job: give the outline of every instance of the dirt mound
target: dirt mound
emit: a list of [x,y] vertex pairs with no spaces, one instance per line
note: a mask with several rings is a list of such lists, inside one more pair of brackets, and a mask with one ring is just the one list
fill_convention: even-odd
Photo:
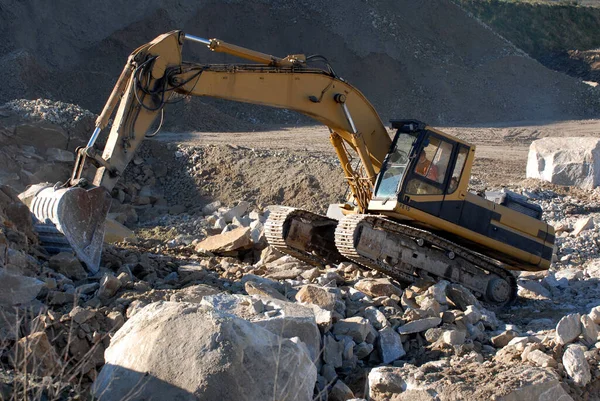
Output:
[[[123,191],[122,199],[137,205],[137,213],[142,220],[161,214],[161,207],[179,205],[185,206],[187,210],[201,209],[205,204],[215,201],[228,205],[240,200],[245,200],[256,206],[262,207],[275,204],[304,208],[312,211],[325,213],[329,204],[343,202],[347,187],[339,163],[334,155],[317,151],[293,151],[266,149],[254,149],[236,146],[197,146],[169,145],[156,141],[145,141],[138,154],[139,166],[135,162],[130,164],[124,174],[124,179],[117,184],[116,191]],[[141,206],[139,199],[147,196],[156,201]],[[115,191],[115,195],[118,200],[119,196]]]
[[[0,93],[0,102],[17,97],[49,97],[79,104],[90,110],[99,111],[107,98],[127,56],[134,48],[171,29],[183,29],[198,36],[214,37],[276,55],[302,52],[324,54],[339,74],[361,89],[373,103],[383,118],[415,117],[436,124],[572,118],[591,115],[597,111],[596,92],[578,81],[546,69],[481,24],[452,2],[444,0],[417,3],[410,1],[366,3],[355,1],[342,4],[311,2],[306,3],[262,1],[250,2],[215,0],[205,2],[153,0],[141,6],[109,0],[74,8],[66,4],[37,4],[33,11],[23,3],[0,0],[0,10],[6,23],[0,27],[0,63],[11,76]],[[220,130],[227,129],[247,131],[249,125],[264,123],[302,123],[308,121],[295,114],[221,101],[203,100],[211,111],[203,111],[199,99],[194,99],[189,107],[183,104],[172,107],[167,116],[167,123],[180,129]],[[185,59],[206,62],[229,62],[235,60],[219,54],[212,54],[200,46],[188,44],[185,50]]]

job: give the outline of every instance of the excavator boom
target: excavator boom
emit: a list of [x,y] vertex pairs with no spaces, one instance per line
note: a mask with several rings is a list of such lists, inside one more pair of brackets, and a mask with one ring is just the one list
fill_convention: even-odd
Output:
[[[329,127],[331,138],[359,211],[366,211],[377,175],[391,144],[391,140],[375,109],[360,91],[336,75],[330,67],[326,69],[315,67],[323,58],[308,58],[303,55],[292,55],[280,58],[227,43],[218,39],[202,39],[176,30],[162,35],[135,50],[130,56],[104,108],[96,121],[96,126],[87,145],[78,149],[72,177],[62,186],[50,188],[46,186],[37,187],[34,197],[29,196],[26,201],[39,221],[50,223],[66,236],[73,249],[92,271],[97,270],[100,258],[105,219],[110,203],[109,193],[114,187],[159,115],[164,112],[165,106],[179,96],[207,96],[294,110],[311,117]],[[256,63],[225,65],[182,62],[182,50],[185,40],[205,45],[212,51],[226,53]],[[113,121],[105,147],[101,153],[94,146],[103,129],[107,127],[111,117]],[[360,158],[360,169],[351,165],[351,151]],[[93,177],[85,177],[89,164],[97,167]],[[39,203],[61,205],[53,208],[32,207]],[[73,211],[77,211],[77,219],[73,219]]]

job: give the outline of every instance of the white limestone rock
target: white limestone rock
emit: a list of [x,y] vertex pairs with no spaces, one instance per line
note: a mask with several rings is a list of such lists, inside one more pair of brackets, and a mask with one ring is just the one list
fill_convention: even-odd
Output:
[[577,313],[578,314],[571,314],[563,317],[559,322],[556,327],[556,333],[557,339],[560,344],[567,344],[571,342],[577,338],[581,333],[581,324],[580,320],[581,316]]
[[568,346],[563,355],[562,362],[569,377],[574,381],[576,385],[583,387],[587,385],[591,380],[591,376],[590,367],[585,357],[582,347],[578,345],[573,344]]
[[111,340],[110,346],[105,353],[106,362],[93,385],[92,392],[98,400],[144,400],[151,399],[170,400],[265,399],[312,400],[313,391],[317,376],[317,370],[305,347],[237,317],[200,304],[160,302],[148,305],[127,321]]
[[563,137],[559,138],[544,138],[533,141],[530,146],[526,171],[526,177],[544,180],[559,185],[578,186],[584,188],[592,188],[600,185],[600,139],[591,137]]

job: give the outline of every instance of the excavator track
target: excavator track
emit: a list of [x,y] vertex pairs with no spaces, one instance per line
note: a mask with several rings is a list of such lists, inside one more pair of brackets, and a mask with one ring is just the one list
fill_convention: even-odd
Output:
[[279,206],[272,209],[265,226],[265,235],[269,244],[284,253],[292,256],[316,267],[322,267],[328,264],[338,263],[346,259],[339,252],[335,245],[335,229],[338,222],[334,219],[304,210],[290,207]]
[[397,223],[379,216],[367,215],[351,215],[343,218],[337,226],[335,234],[336,246],[343,256],[363,266],[380,271],[400,281],[411,283],[420,278],[446,279],[451,282],[458,283],[469,289],[488,306],[498,308],[510,305],[517,298],[517,287],[516,278],[496,261],[472,251],[425,230]]

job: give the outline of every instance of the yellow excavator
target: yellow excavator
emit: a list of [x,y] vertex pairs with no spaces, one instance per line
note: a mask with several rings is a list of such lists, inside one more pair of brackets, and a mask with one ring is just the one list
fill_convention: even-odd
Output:
[[[362,93],[337,75],[324,57],[298,54],[280,58],[227,43],[218,39],[205,39],[173,30],[136,49],[130,56],[105,106],[97,120],[95,129],[87,145],[78,149],[72,176],[66,182],[50,186],[42,184],[30,188],[20,196],[39,222],[41,240],[50,251],[68,244],[93,273],[99,268],[106,219],[111,199],[110,193],[151,128],[168,104],[183,96],[207,96],[289,109],[302,113],[326,125],[350,190],[346,204],[331,205],[326,217],[296,208],[276,207],[264,225],[268,243],[284,252],[317,266],[349,260],[384,273],[403,282],[445,279],[465,286],[486,303],[498,306],[507,305],[516,299],[516,278],[509,270],[539,271],[550,267],[553,252],[554,228],[542,221],[542,209],[512,192],[497,193],[493,201],[467,191],[474,158],[475,146],[415,120],[391,120],[391,127],[397,131],[392,139],[376,111]],[[222,52],[248,60],[251,64],[202,64],[182,61],[182,47],[186,41],[205,45],[214,52]],[[112,124],[103,152],[97,151],[95,143],[112,116]]]

